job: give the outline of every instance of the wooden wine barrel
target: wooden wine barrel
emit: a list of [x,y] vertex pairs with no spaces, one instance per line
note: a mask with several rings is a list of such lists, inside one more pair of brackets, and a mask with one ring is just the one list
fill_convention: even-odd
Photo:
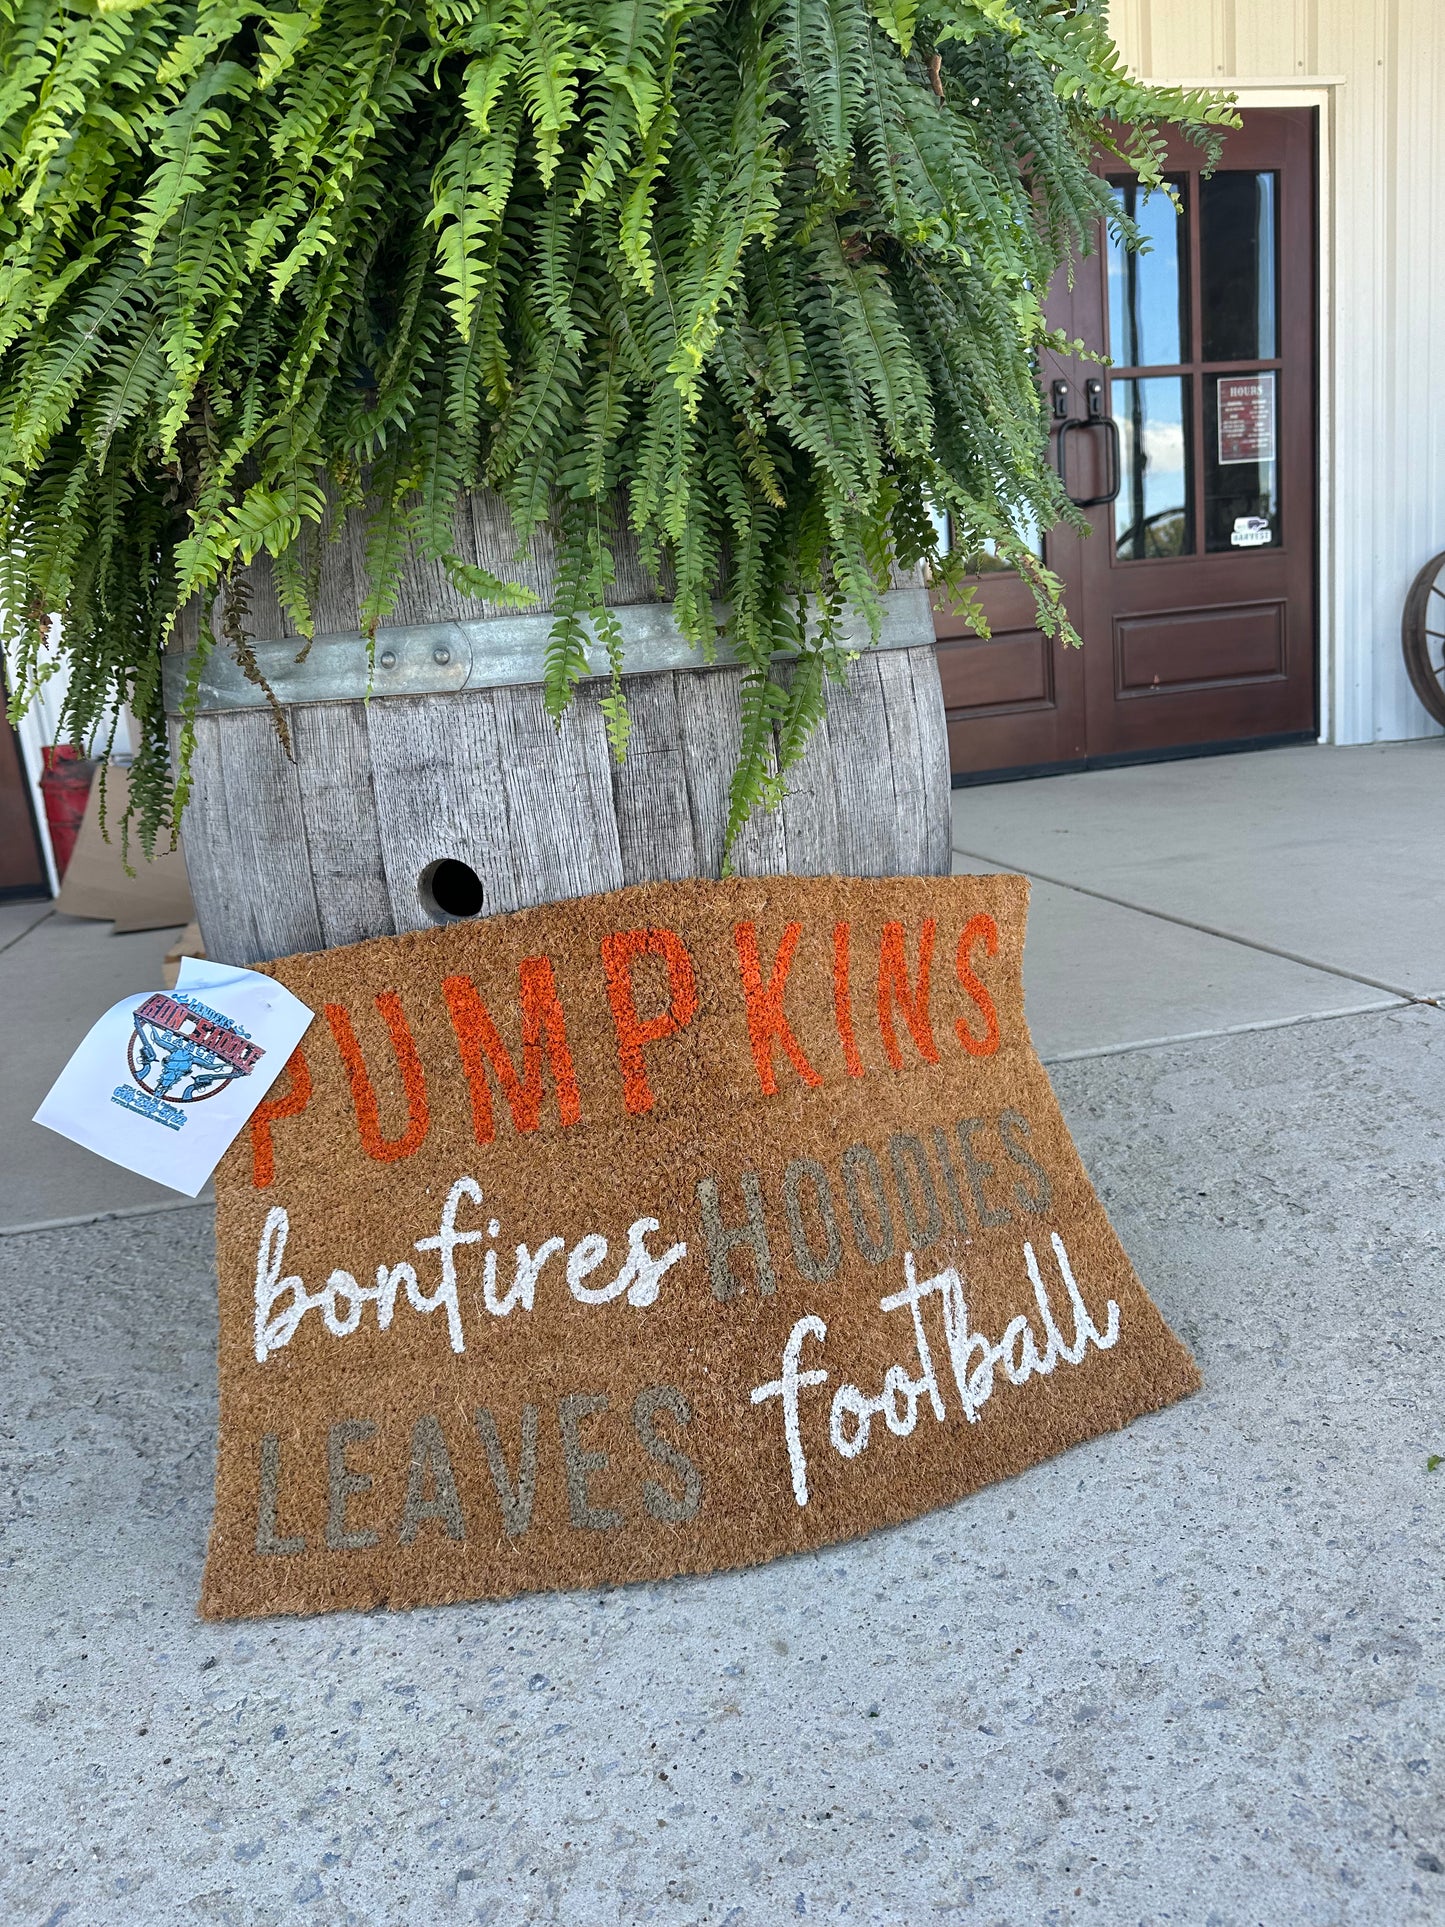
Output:
[[[552,576],[550,542],[539,538],[519,568],[510,526],[497,498],[479,492],[457,510],[458,551],[499,574],[528,581],[539,601],[523,615],[461,598],[440,566],[414,560],[370,671],[358,613],[365,587],[360,530],[353,521],[325,549],[313,604],[317,638],[300,663],[264,560],[246,573],[255,654],[287,718],[289,754],[265,696],[220,649],[202,672],[191,794],[181,829],[199,921],[210,957],[240,964],[419,928],[461,912],[499,913],[651,880],[720,875],[728,788],[740,743],[740,667],[703,667],[632,552],[619,554],[615,600],[626,643],[632,736],[623,767],[611,758],[598,699],[607,685],[583,683],[559,730],[545,713],[541,684]],[[845,687],[829,687],[827,713],[775,812],[754,814],[733,847],[736,874],[944,875],[950,867],[948,751],[928,597],[916,580],[887,592],[882,640],[855,663]],[[165,664],[168,709],[177,714],[199,615],[192,609]]]

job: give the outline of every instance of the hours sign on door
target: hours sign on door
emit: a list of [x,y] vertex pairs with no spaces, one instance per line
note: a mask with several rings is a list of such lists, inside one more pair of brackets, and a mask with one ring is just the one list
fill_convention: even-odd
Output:
[[1275,460],[1276,378],[1273,370],[1256,374],[1218,377],[1218,460],[1221,465],[1267,462]]

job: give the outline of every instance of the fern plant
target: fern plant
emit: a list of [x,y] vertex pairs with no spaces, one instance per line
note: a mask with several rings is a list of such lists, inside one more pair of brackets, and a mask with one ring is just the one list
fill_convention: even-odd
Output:
[[[444,564],[466,594],[508,600],[508,585],[453,555],[452,512],[459,491],[486,483],[507,501],[521,545],[548,518],[559,553],[546,694],[559,716],[585,670],[589,620],[614,663],[608,728],[625,745],[619,630],[604,606],[621,512],[689,637],[711,650],[718,593],[745,673],[743,747],[732,785],[729,840],[754,806],[774,800],[846,660],[841,617],[851,607],[875,629],[890,569],[926,562],[947,582],[960,564],[941,550],[932,511],[948,514],[967,547],[989,539],[1033,581],[1046,628],[1061,625],[1057,585],[1013,532],[1068,513],[1050,468],[1036,369],[1048,283],[1115,207],[1089,159],[1103,145],[1157,182],[1165,121],[1207,140],[1230,111],[1215,97],[1144,87],[1125,73],[1098,0],[94,0],[0,0],[0,583],[20,709],[34,693],[53,611],[70,671],[66,726],[80,736],[127,703],[142,733],[131,789],[145,847],[180,820],[191,750],[187,725],[171,782],[159,659],[178,610],[196,595],[210,608],[240,566],[269,553],[296,633],[310,634],[307,582],[342,510],[366,504],[369,632],[386,619],[410,545]],[[206,651],[226,647],[256,676],[239,595],[191,661],[191,702]]]

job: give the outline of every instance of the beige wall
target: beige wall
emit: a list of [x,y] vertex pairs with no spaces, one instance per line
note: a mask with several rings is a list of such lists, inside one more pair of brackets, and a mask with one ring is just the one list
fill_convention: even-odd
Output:
[[1321,234],[1325,290],[1322,412],[1324,721],[1334,741],[1357,742],[1436,733],[1409,688],[1399,652],[1400,610],[1410,579],[1423,562],[1445,547],[1445,0],[1113,0],[1110,17],[1115,37],[1136,71],[1155,78],[1238,85],[1242,105],[1285,105],[1292,98],[1323,102],[1325,191]]

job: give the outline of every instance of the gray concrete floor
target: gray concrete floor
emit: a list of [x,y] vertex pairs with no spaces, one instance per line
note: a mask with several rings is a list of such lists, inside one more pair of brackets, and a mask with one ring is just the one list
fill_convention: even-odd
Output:
[[1445,774],[1445,736],[1419,742],[1340,749],[1309,746],[1083,774],[955,792],[954,846],[977,866],[1014,868],[1186,928],[1211,931],[1402,996],[1433,997],[1445,990],[1445,836],[1440,835]]
[[214,1312],[208,1212],[184,1209],[6,1237],[11,1313],[0,1344],[4,1484],[0,1920],[22,1927],[142,1927],[169,1922],[620,1927],[822,1919],[910,1927],[938,1917],[994,1927],[1428,1927],[1445,1919],[1445,1465],[1441,1267],[1445,1137],[1445,1011],[1419,1000],[1438,972],[1445,916],[1429,789],[1445,771],[1427,745],[1387,751],[1292,751],[960,793],[961,867],[1020,866],[1056,880],[1038,891],[1028,958],[1030,1016],[1087,1165],[1143,1278],[1204,1367],[1202,1395],[902,1529],[746,1573],[495,1605],[216,1627],[195,1620],[214,1436]]

